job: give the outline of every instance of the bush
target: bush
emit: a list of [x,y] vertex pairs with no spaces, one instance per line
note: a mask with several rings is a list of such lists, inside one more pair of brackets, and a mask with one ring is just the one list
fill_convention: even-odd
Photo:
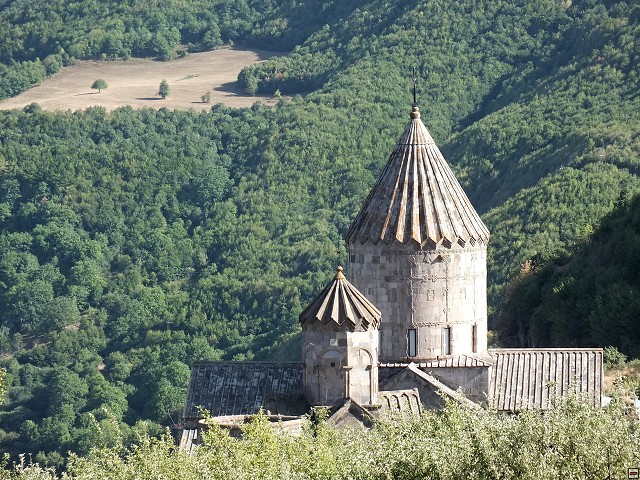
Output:
[[627,359],[626,355],[621,352],[614,346],[604,347],[603,359],[605,366],[609,368],[621,365],[625,363]]
[[87,458],[73,457],[68,468],[71,479],[114,478],[151,478],[181,479],[185,478],[250,479],[302,478],[307,479],[424,479],[489,478],[493,479],[588,478],[624,478],[628,465],[635,465],[640,457],[640,432],[637,421],[627,420],[620,405],[614,404],[608,409],[593,407],[577,398],[571,398],[549,412],[533,411],[510,415],[449,403],[443,411],[426,411],[419,419],[409,420],[397,418],[383,421],[370,430],[357,426],[337,430],[322,420],[315,425],[308,420],[299,436],[284,434],[264,416],[258,415],[243,429],[243,439],[232,438],[227,431],[215,425],[204,435],[204,442],[192,455],[176,450],[169,434],[156,441],[146,437],[123,454],[120,448],[96,449]]

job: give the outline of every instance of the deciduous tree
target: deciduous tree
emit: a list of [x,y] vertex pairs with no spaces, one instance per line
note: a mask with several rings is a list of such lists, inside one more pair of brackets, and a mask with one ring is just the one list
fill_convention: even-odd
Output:
[[162,97],[164,99],[168,96],[170,92],[170,88],[168,82],[164,79],[160,82],[159,88],[157,94],[158,95]]
[[97,79],[91,84],[91,89],[97,89],[99,94],[100,93],[102,89],[106,89],[108,86],[107,82],[103,79]]

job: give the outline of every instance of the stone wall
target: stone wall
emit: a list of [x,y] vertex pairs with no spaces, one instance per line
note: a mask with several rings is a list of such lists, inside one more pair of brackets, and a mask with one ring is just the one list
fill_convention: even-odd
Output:
[[302,334],[304,367],[303,380],[306,397],[310,405],[333,406],[349,397],[361,405],[375,404],[377,400],[378,386],[378,330],[360,332],[336,331],[328,325],[317,324],[313,326],[305,326]]
[[[394,360],[408,357],[408,329],[417,330],[417,346],[415,358],[432,358],[446,354],[466,354],[486,352],[487,345],[486,262],[486,247],[482,245],[466,245],[436,246],[429,250],[421,250],[416,244],[387,246],[381,243],[376,246],[368,242],[364,244],[354,243],[349,244],[348,275],[352,284],[362,292],[382,313],[380,332],[381,337],[380,356],[383,360]],[[444,328],[450,328],[448,349],[443,344],[443,332]]]
[[430,369],[428,372],[450,388],[454,390],[460,390],[463,395],[468,399],[478,404],[483,404],[487,402],[490,389],[490,367],[482,366],[476,367],[445,367]]

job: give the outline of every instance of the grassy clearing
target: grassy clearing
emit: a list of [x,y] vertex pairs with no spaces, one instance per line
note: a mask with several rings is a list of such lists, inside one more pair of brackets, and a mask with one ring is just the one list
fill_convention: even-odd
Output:
[[[247,107],[259,100],[266,104],[275,104],[277,100],[270,97],[247,96],[239,90],[236,83],[237,75],[243,67],[273,57],[275,52],[223,48],[214,51],[192,54],[180,59],[164,62],[144,59],[116,62],[81,61],[61,71],[41,84],[17,96],[0,102],[0,109],[22,108],[31,103],[38,103],[45,111],[82,109],[92,106],[103,106],[109,111],[128,104],[135,108],[149,107],[153,108],[188,109],[206,110],[218,102],[233,107]],[[155,94],[162,79],[169,81],[171,92],[165,100]],[[89,87],[98,78],[104,79],[109,86],[99,93]],[[210,91],[210,102],[202,102],[202,96]]]

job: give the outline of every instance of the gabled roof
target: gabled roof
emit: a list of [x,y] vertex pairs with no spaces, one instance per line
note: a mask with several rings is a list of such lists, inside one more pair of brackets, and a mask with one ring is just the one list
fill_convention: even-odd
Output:
[[338,267],[337,272],[333,280],[307,308],[299,315],[301,324],[318,322],[324,325],[332,323],[339,327],[349,328],[349,331],[375,329],[379,328],[381,313],[371,302],[350,283],[346,279],[342,272],[342,267]]
[[491,375],[489,398],[489,404],[497,410],[506,411],[526,410],[535,408],[544,409],[551,407],[554,399],[558,399],[574,393],[584,395],[596,406],[601,406],[603,386],[602,382],[603,358],[603,349],[495,349],[488,351],[494,362]]
[[309,407],[304,397],[302,384],[303,368],[302,363],[248,362],[199,362],[193,364],[187,398],[183,415],[185,419],[201,419],[200,408],[206,409],[213,416],[248,415],[255,414],[262,408],[273,414],[290,415],[301,415],[307,412]]
[[363,244],[368,241],[375,244],[381,241],[386,244],[397,242],[404,244],[412,241],[422,246],[429,242],[437,245],[443,242],[464,244],[480,242],[487,245],[489,232],[470,202],[420,118],[419,108],[414,105],[411,118],[388,162],[347,234],[347,242]]
[[377,405],[362,406],[353,400],[348,398],[341,404],[333,409],[328,419],[328,423],[335,426],[340,426],[350,424],[360,423],[367,427],[371,427],[373,418],[379,419],[388,416],[410,418],[418,416],[421,411],[421,401],[418,389],[409,389],[391,390],[379,391]]
[[334,408],[327,419],[327,423],[334,426],[353,425],[359,423],[367,427],[372,427],[373,416],[362,406],[350,398],[346,398],[337,408]]
[[466,398],[463,394],[452,389],[441,382],[434,376],[420,369],[418,364],[410,363],[400,372],[389,378],[380,385],[381,390],[380,394],[385,393],[382,391],[389,388],[393,388],[397,385],[402,384],[405,377],[411,377],[418,383],[428,387],[433,390],[438,392],[442,395],[452,399],[471,408],[479,408],[479,405]]

